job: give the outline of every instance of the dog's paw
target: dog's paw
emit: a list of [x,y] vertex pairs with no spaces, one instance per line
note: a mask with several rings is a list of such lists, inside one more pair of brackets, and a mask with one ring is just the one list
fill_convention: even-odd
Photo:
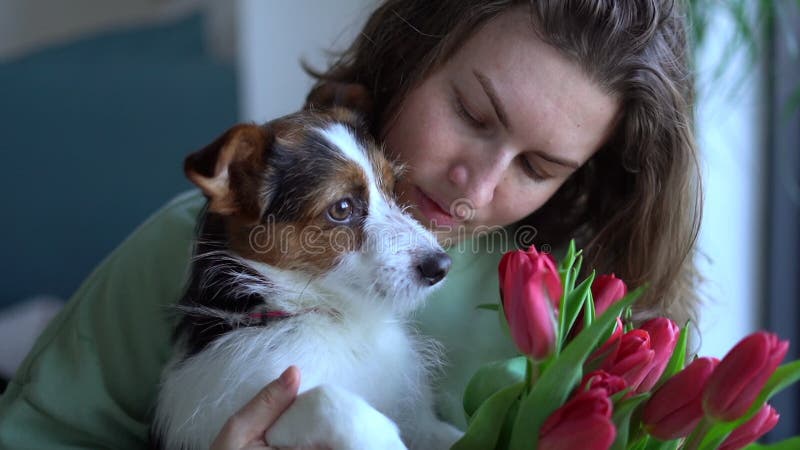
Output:
[[333,450],[405,450],[398,427],[388,418],[359,397],[346,390],[330,385],[322,385],[300,394],[293,403],[266,432],[265,439],[272,446],[284,447],[307,446],[318,444],[324,445]]

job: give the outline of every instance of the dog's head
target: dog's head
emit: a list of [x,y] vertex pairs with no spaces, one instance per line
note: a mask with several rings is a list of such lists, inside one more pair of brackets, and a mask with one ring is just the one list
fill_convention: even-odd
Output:
[[415,308],[430,290],[442,280],[450,266],[450,260],[432,235],[395,203],[393,189],[401,168],[388,159],[365,130],[359,115],[351,109],[337,106],[323,109],[311,108],[262,125],[236,125],[207,147],[189,156],[185,162],[185,171],[189,179],[201,189],[208,199],[208,214],[218,215],[224,223],[227,239],[226,247],[246,264],[277,284],[298,283],[345,301],[375,301],[403,313]]

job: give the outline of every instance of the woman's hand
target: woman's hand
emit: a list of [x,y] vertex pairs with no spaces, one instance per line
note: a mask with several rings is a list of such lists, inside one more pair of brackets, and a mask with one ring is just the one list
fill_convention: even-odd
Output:
[[290,366],[280,377],[267,385],[252,399],[231,417],[227,421],[212,444],[211,450],[261,450],[272,449],[264,440],[265,432],[291,404],[296,396],[300,383],[300,373],[296,366]]

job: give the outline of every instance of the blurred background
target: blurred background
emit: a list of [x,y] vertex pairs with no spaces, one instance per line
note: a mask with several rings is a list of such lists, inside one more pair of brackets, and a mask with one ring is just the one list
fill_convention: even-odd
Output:
[[[0,192],[6,192],[4,220],[0,221],[3,255],[0,259],[0,378],[9,378],[41,328],[98,263],[142,221],[177,193],[191,188],[182,173],[182,160],[188,152],[200,148],[237,121],[263,121],[300,108],[311,81],[298,66],[300,57],[322,68],[331,49],[341,49],[355,36],[375,0],[71,0],[0,0]],[[702,312],[700,354],[720,357],[739,339],[757,328],[767,328],[794,342],[789,357],[796,358],[800,339],[799,289],[800,229],[800,68],[797,39],[800,31],[799,1],[693,0],[693,36],[698,78],[697,131],[702,154],[705,200],[698,261],[707,280],[703,292],[707,300]],[[794,388],[775,401],[783,418],[772,437],[800,434],[799,393]]]

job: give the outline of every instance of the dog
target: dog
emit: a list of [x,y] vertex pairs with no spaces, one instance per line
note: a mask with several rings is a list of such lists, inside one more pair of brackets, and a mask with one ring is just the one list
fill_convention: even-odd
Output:
[[181,316],[176,331],[175,354],[164,371],[150,436],[160,449],[207,449],[229,417],[291,364],[299,367],[303,375],[298,398],[266,432],[265,439],[270,446],[284,447],[323,444],[335,450],[449,449],[462,432],[435,417],[429,377],[439,364],[437,344],[416,334],[407,317],[442,283],[451,261],[431,234],[394,202],[393,187],[403,167],[388,159],[367,132],[360,114],[350,107],[334,106],[322,109],[311,107],[260,126],[247,124],[235,126],[211,144],[185,158],[185,173],[205,194],[208,203],[201,217],[188,286],[179,305]]

